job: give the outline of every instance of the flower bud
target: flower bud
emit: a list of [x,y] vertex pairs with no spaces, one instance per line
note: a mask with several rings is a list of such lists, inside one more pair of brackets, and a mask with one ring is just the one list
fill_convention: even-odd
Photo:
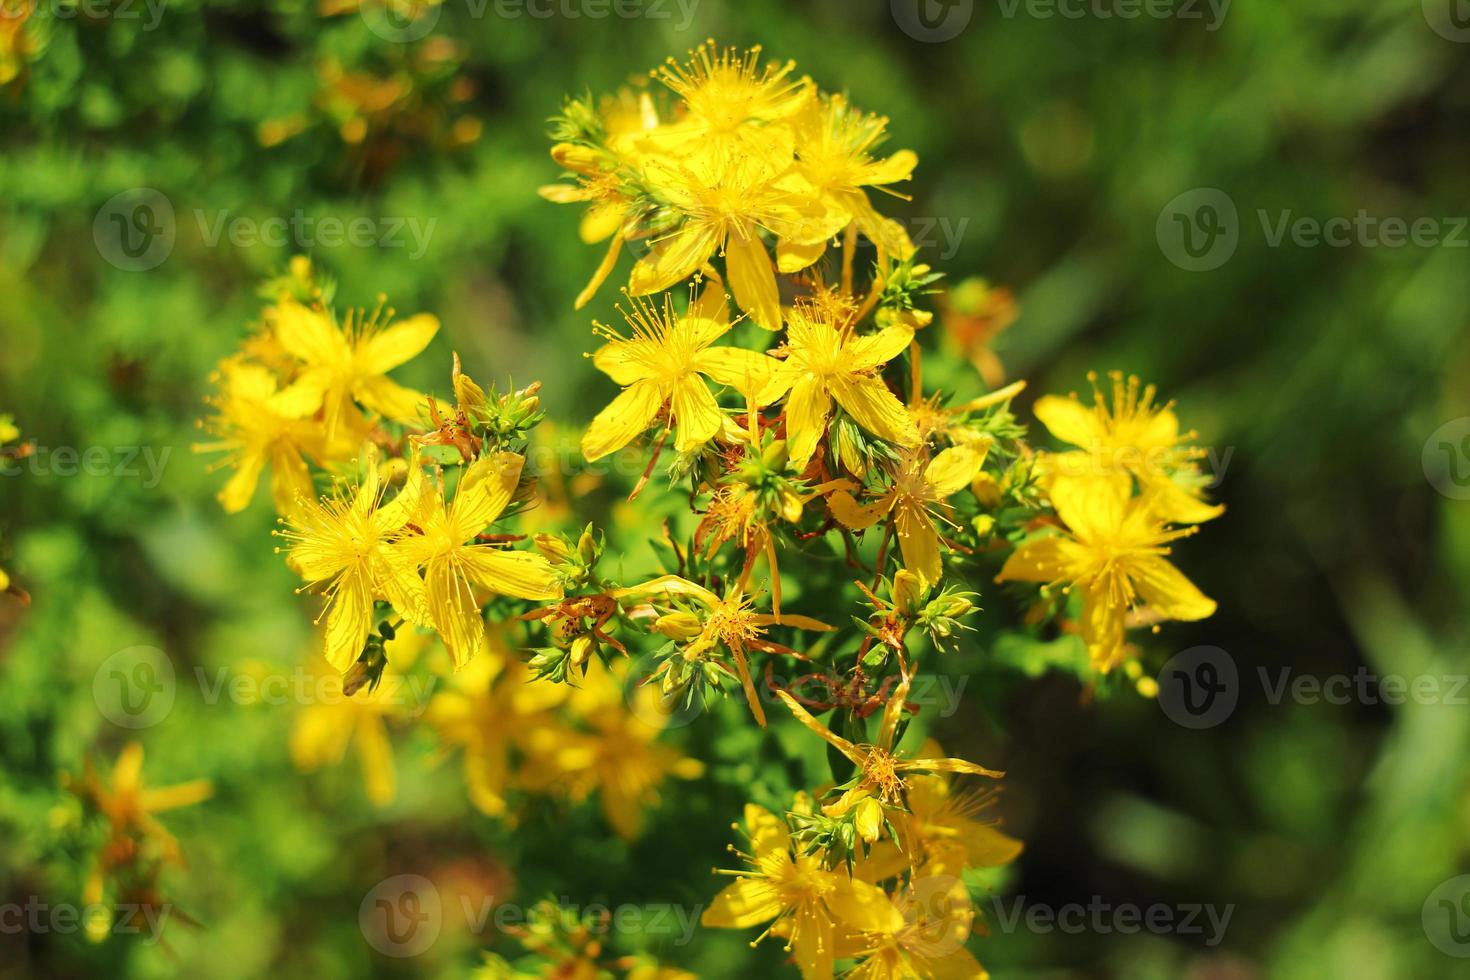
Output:
[[569,657],[571,665],[575,668],[584,668],[588,661],[595,647],[595,642],[589,634],[578,635],[572,642]]
[[896,573],[893,581],[892,596],[896,614],[905,617],[910,616],[927,591],[924,587],[922,580],[915,574],[905,568]]
[[681,611],[677,611],[659,617],[655,622],[654,629],[661,634],[673,640],[687,640],[698,636],[702,631],[702,625],[698,617],[692,613]]
[[858,835],[867,843],[873,843],[880,837],[883,821],[883,808],[877,799],[869,796],[864,798],[857,804],[854,820],[855,827]]
[[571,548],[563,538],[557,535],[545,533],[535,534],[532,540],[536,549],[553,563],[564,563],[572,556]]

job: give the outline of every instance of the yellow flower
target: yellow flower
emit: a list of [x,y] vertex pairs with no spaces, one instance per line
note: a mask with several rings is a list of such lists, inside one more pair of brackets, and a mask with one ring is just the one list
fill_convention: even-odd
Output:
[[685,116],[659,133],[659,144],[676,151],[728,155],[759,146],[770,137],[770,124],[788,120],[803,109],[811,97],[812,87],[808,79],[790,79],[796,65],[794,61],[760,66],[761,46],[754,46],[742,53],[733,47],[718,49],[711,38],[689,53],[689,61],[681,64],[671,57],[656,76],[683,100]]
[[792,464],[800,469],[810,460],[825,432],[834,399],[859,426],[885,440],[905,447],[918,445],[918,433],[903,404],[889,390],[876,370],[905,350],[913,339],[912,329],[896,325],[863,337],[842,330],[829,312],[801,304],[792,310],[788,328],[787,357],[767,392],[789,390],[785,411],[788,447]]
[[902,150],[882,160],[874,160],[870,151],[883,140],[888,119],[856,110],[839,94],[809,103],[795,123],[797,155],[795,179],[785,183],[814,198],[816,219],[798,233],[782,239],[777,252],[779,272],[786,274],[797,273],[822,257],[829,239],[852,223],[887,255],[905,261],[915,250],[902,225],[876,212],[863,188],[871,186],[886,190],[889,185],[910,179],[918,158],[912,151]]
[[389,504],[382,505],[383,488],[375,456],[369,454],[364,481],[349,496],[339,485],[330,497],[302,501],[286,519],[286,529],[279,533],[291,544],[287,562],[306,582],[324,586],[328,601],[322,615],[326,615],[325,657],[338,670],[344,672],[357,660],[372,629],[373,603],[378,596],[387,599],[401,615],[418,624],[427,624],[425,588],[412,566],[388,547],[403,535],[405,525],[415,512],[422,494],[423,480],[411,478]]
[[1159,515],[1148,496],[1131,497],[1127,476],[1055,476],[1049,490],[1050,501],[1070,533],[1032,538],[1015,550],[996,579],[1075,585],[1083,591],[1082,636],[1095,667],[1106,672],[1122,659],[1126,615],[1141,601],[1147,603],[1150,615],[1158,619],[1197,620],[1212,615],[1217,605],[1163,557],[1170,553],[1169,543],[1192,532],[1194,528],[1170,529]]
[[563,593],[553,566],[540,554],[504,550],[489,544],[470,543],[505,512],[517,489],[524,459],[516,453],[501,452],[479,459],[463,471],[452,503],[446,504],[441,490],[425,495],[413,518],[421,532],[398,539],[392,550],[408,567],[424,569],[429,615],[458,669],[486,647],[485,621],[474,589],[477,585],[498,594],[536,600],[559,599]]
[[720,432],[724,416],[701,375],[734,388],[763,404],[772,399],[763,392],[780,364],[766,354],[734,347],[710,346],[731,328],[727,321],[710,310],[710,303],[701,301],[689,314],[681,316],[674,311],[671,299],[666,296],[661,309],[646,301],[634,300],[632,312],[622,311],[633,335],[628,339],[604,326],[599,329],[608,342],[593,355],[594,364],[626,389],[594,418],[582,440],[582,451],[588,460],[597,460],[627,445],[648,428],[665,404],[669,406],[670,425],[677,424],[676,448],[682,453],[699,447]]
[[318,423],[299,417],[298,391],[279,391],[277,378],[267,369],[232,357],[222,362],[216,379],[221,391],[210,401],[217,413],[205,425],[220,438],[219,442],[195,444],[194,452],[228,452],[223,462],[236,470],[217,496],[228,513],[237,513],[249,506],[263,468],[270,465],[272,497],[278,513],[287,515],[296,505],[298,498],[313,496],[312,478],[303,454],[327,455]]
[[[638,586],[617,590],[612,595],[619,600],[660,596],[666,598],[687,598],[704,607],[704,615],[692,617],[694,629],[684,650],[687,657],[694,658],[719,646],[727,648],[736,664],[736,671],[753,715],[762,728],[766,723],[765,714],[749,668],[747,649],[779,653],[793,652],[765,640],[765,631],[772,624],[817,631],[831,631],[833,627],[807,616],[756,613],[749,599],[738,587],[723,599],[701,586],[674,575],[665,575]],[[675,637],[690,625],[687,620],[674,620],[664,625],[667,634]]]
[[1093,386],[1093,406],[1085,407],[1074,393],[1071,397],[1044,396],[1034,405],[1035,414],[1054,436],[1083,450],[1042,457],[1048,471],[1073,476],[1131,473],[1149,493],[1160,518],[1177,523],[1199,523],[1222,514],[1224,506],[1210,505],[1200,499],[1202,478],[1197,463],[1204,450],[1186,444],[1195,434],[1181,433],[1172,402],[1155,405],[1156,387],[1142,386],[1139,378],[1114,371],[1109,374],[1112,385],[1112,405],[1108,404],[1094,374],[1088,374]]
[[[980,819],[991,799],[989,794],[957,790],[948,777],[940,775],[909,776],[907,798],[909,813],[895,815],[906,858],[904,864],[929,862],[951,868],[995,867],[1010,863],[1021,853],[1024,844],[996,829],[994,823]],[[943,748],[932,739],[925,742],[920,754],[932,757],[943,756]],[[887,877],[886,873],[878,872],[873,878]],[[890,873],[896,873],[902,868],[894,867]]]
[[465,776],[472,804],[489,816],[500,817],[507,812],[506,794],[514,779],[513,751],[525,752],[530,745],[556,741],[573,734],[556,719],[555,709],[566,700],[569,689],[563,685],[533,681],[523,661],[492,637],[491,654],[472,661],[452,677],[451,686],[435,694],[424,717],[445,744],[463,746]]
[[935,524],[934,508],[944,505],[944,500],[968,486],[979,472],[987,453],[988,445],[983,443],[950,447],[926,462],[920,453],[908,453],[900,464],[891,488],[875,503],[860,506],[848,491],[838,491],[829,498],[829,506],[834,517],[848,528],[859,530],[869,527],[891,512],[896,511],[896,521],[904,567],[916,574],[925,588],[937,584],[942,574],[940,550],[941,538]]
[[182,854],[177,840],[154,818],[156,814],[202,802],[212,796],[212,783],[207,780],[198,780],[163,788],[145,788],[142,777],[144,751],[140,743],[130,742],[122,749],[113,768],[110,785],[103,785],[93,769],[90,760],[86,760],[82,794],[89,798],[109,821],[114,838],[135,834],[158,845],[166,860],[182,864]]
[[682,218],[678,228],[651,241],[651,250],[633,266],[628,289],[637,296],[670,288],[700,271],[717,251],[724,258],[728,284],[737,303],[760,326],[773,331],[779,329],[782,321],[779,291],[772,261],[760,233],[763,229],[778,237],[806,221],[797,208],[802,202],[778,181],[791,163],[790,147],[719,155],[709,162],[663,163],[650,166],[648,177],[657,192]]
[[349,318],[345,331],[339,328],[325,311],[309,308],[285,298],[275,308],[274,335],[284,349],[304,363],[302,374],[292,387],[299,395],[307,413],[321,407],[328,439],[335,438],[337,427],[355,415],[354,401],[393,420],[414,419],[425,396],[388,379],[387,372],[415,357],[427,346],[439,329],[439,321],[430,314],[420,314],[390,326],[387,317]]
[[522,777],[528,788],[563,788],[576,801],[597,793],[604,818],[624,840],[634,840],[642,830],[644,809],[658,803],[658,788],[670,775],[683,779],[695,779],[703,773],[703,763],[685,756],[674,746],[657,741],[665,715],[658,710],[658,689],[652,685],[628,686],[625,668],[606,669],[595,658],[581,685],[573,690],[568,701],[569,710],[591,729],[586,733],[542,734],[533,748],[533,760]]
[[785,690],[778,691],[777,695],[801,723],[839,751],[857,767],[857,781],[838,801],[823,808],[829,816],[840,816],[866,799],[875,798],[887,808],[902,807],[908,775],[924,773],[961,773],[998,778],[1004,774],[964,760],[952,758],[929,758],[905,759],[895,753],[894,740],[911,684],[911,678],[905,673],[885,707],[877,743],[856,744],[833,732],[814,717]]
[[[382,684],[373,691],[363,690],[349,697],[342,690],[343,677],[322,658],[314,657],[310,661],[315,699],[301,709],[295,720],[290,738],[290,752],[294,764],[300,772],[310,772],[342,761],[350,745],[355,743],[367,796],[374,805],[381,807],[391,804],[396,794],[396,769],[387,727],[388,719],[403,713],[404,676],[398,671],[385,673]],[[402,665],[395,651],[390,661],[401,669]]]
[[795,854],[785,821],[753,803],[745,806],[745,826],[753,852],[742,855],[750,868],[721,872],[738,878],[717,895],[701,918],[703,926],[719,928],[747,928],[765,923],[785,933],[804,980],[831,980],[838,927],[860,932],[888,933],[902,927],[902,916],[879,887],[850,877],[844,869],[828,870],[817,855]]
[[976,914],[964,881],[955,874],[925,870],[918,873],[891,901],[900,914],[898,923],[882,930],[840,937],[838,956],[858,958],[860,963],[845,977],[849,980],[985,980],[989,975],[966,948]]

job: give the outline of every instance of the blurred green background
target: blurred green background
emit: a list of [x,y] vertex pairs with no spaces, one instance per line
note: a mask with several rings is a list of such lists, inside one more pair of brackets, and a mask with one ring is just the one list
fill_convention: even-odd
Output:
[[[664,0],[623,18],[580,0],[539,7],[449,0],[416,20],[289,2],[70,5],[46,0],[17,33],[0,26],[0,213],[0,404],[39,447],[151,447],[162,475],[64,475],[59,464],[0,478],[0,562],[34,597],[29,609],[0,596],[0,902],[78,902],[86,856],[64,849],[57,773],[112,756],[133,735],[97,714],[92,679],[106,657],[138,643],[163,648],[182,671],[254,660],[294,665],[311,643],[308,607],[271,547],[268,501],[230,520],[212,499],[223,478],[189,452],[213,363],[236,348],[259,309],[256,284],[302,250],[338,280],[340,302],[437,313],[445,330],[402,380],[443,392],[450,350],[481,380],[542,380],[548,412],[570,426],[587,421],[610,389],[583,359],[590,317],[611,314],[611,287],[580,314],[570,304],[601,255],[576,240],[576,210],[539,201],[535,188],[555,178],[544,133],[564,94],[608,90],[704,39],[756,44],[891,121],[892,144],[919,152],[912,202],[887,201],[952,279],[978,274],[1015,289],[1022,316],[995,344],[1009,372],[1037,392],[1085,389],[1085,371],[1123,368],[1158,383],[1221,463],[1225,515],[1179,549],[1179,563],[1221,606],[1215,618],[1141,638],[1151,669],[1196,644],[1224,648],[1240,670],[1240,704],[1221,725],[1191,732],[1137,696],[1092,700],[1073,676],[998,670],[983,642],[963,653],[973,673],[953,738],[984,741],[1008,773],[1001,813],[1028,849],[995,895],[1027,906],[1207,904],[1234,909],[1218,946],[1194,935],[1002,928],[989,898],[980,903],[994,933],[973,948],[996,977],[1418,978],[1458,976],[1464,965],[1426,937],[1429,893],[1470,868],[1470,708],[1464,703],[1274,703],[1261,675],[1463,677],[1470,665],[1464,602],[1470,590],[1469,424],[1440,428],[1470,413],[1470,233],[1466,233],[1470,36],[1453,4],[1348,0],[1148,6],[1174,15],[1124,17],[1112,2],[1058,8],[1024,1],[913,2]],[[207,927],[170,929],[167,949],[117,937],[94,947],[77,934],[0,932],[0,976],[462,976],[477,960],[464,936],[402,963],[372,953],[358,929],[358,902],[375,881],[405,869],[458,862],[471,877],[515,869],[522,899],[707,902],[751,768],[724,764],[701,783],[672,788],[638,844],[614,843],[592,807],[535,811],[517,832],[469,809],[456,764],[426,765],[432,745],[400,745],[400,797],[381,814],[365,802],[354,765],[304,778],[289,763],[289,710],[207,703],[186,683],[167,721],[142,733],[154,783],[213,778],[215,799],[167,817],[193,864],[165,877],[176,902]],[[660,956],[714,978],[779,963],[774,943],[753,959],[742,934],[706,932]],[[1358,216],[1433,220],[1433,239],[1392,245],[1360,223],[1334,244],[1276,232],[1282,221]],[[281,244],[233,240],[219,220],[369,218],[374,241],[333,243],[318,225]],[[129,217],[139,187],[173,234],[165,255],[120,256],[114,214]]]

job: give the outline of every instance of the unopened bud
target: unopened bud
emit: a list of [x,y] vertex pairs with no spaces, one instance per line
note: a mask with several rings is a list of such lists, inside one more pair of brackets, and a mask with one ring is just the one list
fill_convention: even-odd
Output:
[[655,622],[654,629],[661,634],[671,639],[678,640],[689,640],[701,634],[702,630],[702,625],[698,617],[692,613],[682,611],[678,611],[660,616]]

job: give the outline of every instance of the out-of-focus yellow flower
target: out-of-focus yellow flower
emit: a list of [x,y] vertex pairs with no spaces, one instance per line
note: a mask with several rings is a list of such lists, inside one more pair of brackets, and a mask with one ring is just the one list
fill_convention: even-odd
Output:
[[552,565],[541,554],[506,550],[487,543],[477,544],[473,540],[504,513],[518,486],[524,458],[516,453],[500,452],[481,458],[464,470],[451,503],[437,490],[423,495],[412,517],[420,532],[399,537],[391,550],[407,567],[424,569],[429,618],[437,628],[457,668],[486,649],[486,628],[475,586],[500,594],[535,600],[559,599],[563,592]]
[[976,914],[967,889],[956,868],[952,874],[946,869],[924,870],[898,891],[891,902],[899,912],[897,923],[890,922],[886,929],[847,934],[838,939],[838,956],[859,959],[860,963],[844,977],[862,980],[985,980],[990,976],[966,948]]
[[464,748],[464,772],[471,802],[485,814],[499,818],[507,813],[506,795],[515,780],[515,753],[527,754],[534,746],[554,744],[571,733],[558,718],[555,710],[565,701],[570,689],[563,685],[534,681],[521,659],[492,638],[491,654],[473,660],[453,676],[449,687],[435,694],[424,717],[446,744]]
[[626,388],[592,420],[581,442],[587,460],[597,460],[627,445],[650,426],[662,407],[667,404],[670,424],[678,427],[675,446],[682,453],[699,447],[719,433],[724,416],[702,376],[732,387],[763,405],[774,396],[765,394],[771,379],[781,364],[764,353],[732,347],[711,345],[731,328],[729,322],[704,304],[682,317],[674,311],[671,299],[667,295],[661,308],[643,300],[633,300],[632,311],[622,311],[633,335],[627,338],[605,326],[598,328],[608,342],[593,355],[594,365]]
[[263,468],[270,466],[272,498],[279,514],[291,513],[299,499],[313,496],[312,479],[305,457],[327,455],[319,423],[303,418],[299,392],[288,389],[281,391],[276,376],[264,367],[234,357],[221,362],[216,379],[220,392],[210,400],[217,413],[205,423],[209,430],[220,437],[218,441],[193,445],[194,452],[227,452],[222,463],[235,471],[217,496],[226,512],[236,513],[246,509],[254,494]]
[[918,444],[918,431],[903,404],[889,390],[876,370],[909,347],[914,331],[897,325],[862,337],[843,329],[826,310],[803,304],[793,308],[788,323],[787,357],[772,383],[781,391],[789,390],[785,407],[788,448],[793,465],[804,468],[824,435],[834,399],[859,426],[883,439],[905,447]]
[[164,859],[182,864],[183,858],[178,842],[156,818],[156,814],[202,802],[213,794],[210,780],[197,780],[162,788],[145,788],[142,776],[144,749],[138,742],[129,742],[121,751],[112,770],[110,784],[104,784],[98,777],[89,759],[85,763],[84,778],[80,791],[108,819],[114,839],[134,835],[157,845]]
[[903,918],[881,888],[849,876],[845,869],[827,870],[820,855],[794,853],[785,820],[754,804],[745,805],[745,826],[752,852],[742,855],[749,868],[722,872],[738,879],[719,893],[702,915],[702,925],[718,928],[746,928],[768,923],[788,936],[788,947],[794,954],[804,980],[831,980],[838,928],[861,933],[891,934],[902,928]]
[[355,745],[367,798],[379,808],[391,804],[396,796],[396,769],[387,723],[410,713],[414,707],[403,671],[412,659],[410,653],[423,643],[423,637],[409,629],[387,644],[390,669],[377,687],[348,696],[343,691],[343,676],[321,657],[312,657],[308,665],[313,677],[312,700],[301,709],[294,722],[289,744],[292,760],[299,772],[309,772],[342,762],[350,745]]
[[844,525],[855,530],[865,529],[894,511],[904,567],[918,575],[925,588],[939,582],[943,571],[940,554],[941,538],[935,523],[935,509],[944,506],[945,499],[969,486],[983,464],[989,446],[982,444],[952,446],[928,460],[920,453],[908,453],[895,472],[893,485],[879,500],[862,506],[845,490],[830,495],[828,503],[833,516]]
[[425,400],[424,396],[389,379],[387,373],[421,353],[439,330],[438,319],[429,314],[419,314],[395,324],[380,311],[370,316],[349,317],[345,330],[337,326],[326,311],[309,308],[288,298],[275,305],[274,335],[284,349],[304,363],[301,374],[291,387],[298,399],[296,414],[307,414],[321,407],[327,439],[335,438],[337,428],[356,414],[354,401],[393,420],[413,419]]
[[1225,508],[1202,501],[1197,460],[1204,454],[1202,449],[1187,444],[1195,434],[1181,431],[1171,403],[1155,404],[1156,388],[1152,385],[1143,386],[1139,378],[1110,371],[1112,401],[1109,405],[1094,373],[1088,375],[1093,387],[1093,406],[1084,406],[1075,394],[1068,397],[1042,396],[1033,411],[1053,435],[1065,442],[1081,447],[1081,451],[1042,456],[1046,472],[1072,476],[1130,474],[1137,478],[1161,519],[1179,523],[1198,523],[1218,516]]
[[1069,533],[1035,537],[1022,544],[1007,560],[996,580],[1032,581],[1054,585],[1065,583],[1083,590],[1082,636],[1095,667],[1106,672],[1122,660],[1126,617],[1135,606],[1146,602],[1150,616],[1156,619],[1199,620],[1212,615],[1217,605],[1163,557],[1170,553],[1169,543],[1194,532],[1195,528],[1169,528],[1146,497],[1132,497],[1129,478],[1121,473],[1110,476],[1054,476],[1048,496]]
[[363,482],[349,494],[339,484],[330,495],[317,500],[303,500],[286,519],[286,528],[279,533],[290,543],[288,562],[306,581],[324,587],[326,606],[325,657],[334,668],[345,672],[360,656],[372,628],[373,601],[381,595],[411,622],[426,626],[429,622],[424,584],[410,563],[389,547],[405,533],[404,526],[417,513],[425,481],[411,478],[388,504],[382,505],[383,487],[375,456],[370,453]]
[[644,810],[658,803],[658,787],[670,776],[693,780],[703,773],[703,763],[683,755],[676,747],[657,741],[664,715],[659,710],[657,687],[625,685],[626,670],[605,668],[596,659],[580,686],[573,691],[566,707],[589,731],[540,739],[537,765],[528,766],[523,778],[529,788],[566,790],[575,801],[597,792],[603,815],[619,836],[632,841],[642,832]]

